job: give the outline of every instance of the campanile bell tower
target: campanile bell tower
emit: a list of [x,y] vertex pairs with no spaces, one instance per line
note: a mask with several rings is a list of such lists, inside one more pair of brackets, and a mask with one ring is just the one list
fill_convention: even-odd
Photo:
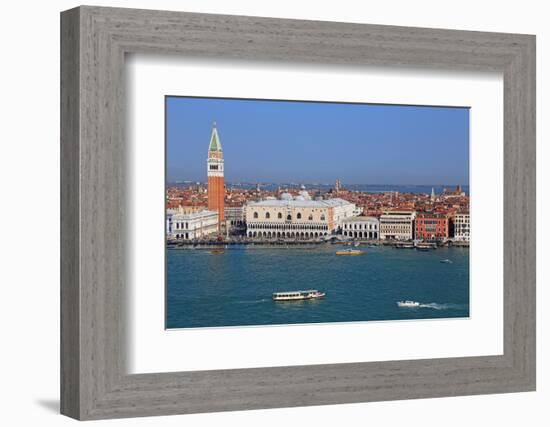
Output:
[[219,225],[224,221],[224,199],[225,195],[224,174],[224,166],[223,153],[216,126],[216,122],[213,125],[208,152],[207,166],[208,186],[208,209],[212,211],[218,211]]

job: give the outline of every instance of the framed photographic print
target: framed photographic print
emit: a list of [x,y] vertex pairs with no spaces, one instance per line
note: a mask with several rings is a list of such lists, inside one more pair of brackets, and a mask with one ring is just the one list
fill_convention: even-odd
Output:
[[61,391],[62,413],[79,420],[296,406],[535,390],[535,36],[93,7],[82,7],[61,13],[62,59],[62,176]]
[[[165,105],[167,185],[166,328],[207,327],[469,317],[469,109],[457,107],[411,106],[245,99],[196,98],[167,96]],[[457,186],[440,185],[451,182]]]

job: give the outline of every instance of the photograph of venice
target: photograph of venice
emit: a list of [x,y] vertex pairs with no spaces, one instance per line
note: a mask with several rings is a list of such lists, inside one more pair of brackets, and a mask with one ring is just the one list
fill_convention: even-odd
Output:
[[469,183],[469,108],[348,103],[165,96],[166,200],[165,228],[166,232],[166,329],[187,328],[403,320],[469,317],[469,246],[470,242]]

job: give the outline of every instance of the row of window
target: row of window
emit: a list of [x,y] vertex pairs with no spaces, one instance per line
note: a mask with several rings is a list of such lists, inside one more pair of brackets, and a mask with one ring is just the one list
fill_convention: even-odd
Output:
[[442,220],[428,220],[418,219],[416,220],[417,224],[427,224],[434,225],[442,223]]
[[176,234],[175,237],[177,239],[189,239],[189,233],[184,233],[180,234]]
[[184,230],[202,228],[215,225],[217,224],[217,221],[211,221],[207,222],[203,221],[204,222],[196,222],[195,224],[191,223],[191,228],[189,227],[189,223],[187,222],[174,222],[174,228],[177,230]]
[[[253,218],[258,220],[259,216],[258,212],[253,212]],[[265,219],[269,219],[271,218],[271,214],[267,211],[265,214]],[[287,222],[292,220],[292,215],[288,214],[286,218]],[[282,219],[283,217],[282,213],[279,212],[277,215],[277,219]],[[296,219],[302,219],[302,214],[297,212]],[[325,215],[321,214],[320,220],[323,221],[326,219]],[[308,218],[308,220],[312,221],[314,216],[310,214]]]
[[196,232],[190,231],[192,232],[181,232],[175,233],[174,232],[173,237],[177,239],[189,239],[200,238],[209,234],[208,232]]
[[312,224],[314,225],[306,224],[302,225],[298,224],[275,224],[271,223],[267,224],[261,223],[252,223],[247,225],[247,229],[263,229],[286,230],[328,230],[328,226],[325,224]]
[[316,238],[322,236],[326,236],[329,234],[326,232],[288,232],[290,231],[284,232],[267,232],[263,231],[256,232],[248,231],[248,237],[256,237],[279,238],[288,238],[303,239]]
[[380,224],[383,225],[399,224],[406,225],[410,225],[412,222],[412,220],[405,221],[401,220],[396,220],[384,218],[381,218],[380,220]]
[[376,230],[377,228],[377,224],[368,224],[368,228],[366,224],[361,223],[357,224],[358,223],[351,224],[346,224],[348,223],[344,224],[344,229],[355,229],[364,230],[362,229],[369,230]]
[[376,239],[378,238],[378,234],[376,231],[372,232],[354,231],[344,231],[342,235],[351,237],[368,238],[372,238]]

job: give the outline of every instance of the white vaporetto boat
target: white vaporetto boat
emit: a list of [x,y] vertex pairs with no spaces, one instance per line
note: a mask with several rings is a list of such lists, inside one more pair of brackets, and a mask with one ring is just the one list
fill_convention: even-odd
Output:
[[323,298],[327,293],[316,290],[299,290],[301,291],[277,292],[273,293],[271,298],[275,301],[296,301],[303,300],[316,299]]
[[420,303],[415,301],[406,300],[404,301],[398,301],[397,304],[400,307],[419,307],[420,305]]

